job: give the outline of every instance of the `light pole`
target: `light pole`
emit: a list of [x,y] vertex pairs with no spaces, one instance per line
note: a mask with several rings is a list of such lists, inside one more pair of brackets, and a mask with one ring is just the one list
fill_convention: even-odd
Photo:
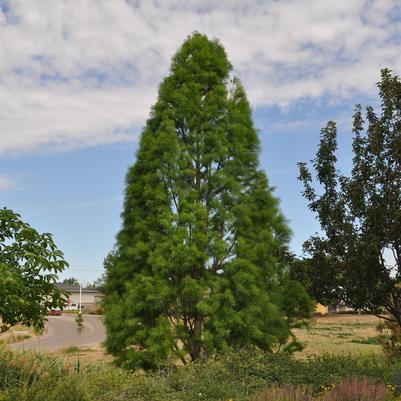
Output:
[[79,313],[81,313],[82,307],[82,286],[81,281],[78,282],[80,287],[79,303]]

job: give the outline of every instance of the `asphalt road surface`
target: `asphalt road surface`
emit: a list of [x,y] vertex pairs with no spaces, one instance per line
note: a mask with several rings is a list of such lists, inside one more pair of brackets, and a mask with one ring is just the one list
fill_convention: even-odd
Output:
[[12,344],[10,348],[24,350],[53,351],[73,346],[92,347],[99,346],[105,340],[106,336],[105,330],[101,316],[89,315],[83,315],[84,323],[84,328],[80,337],[75,320],[76,315],[65,314],[60,316],[49,316],[46,325],[46,333],[41,336],[35,336],[23,342]]

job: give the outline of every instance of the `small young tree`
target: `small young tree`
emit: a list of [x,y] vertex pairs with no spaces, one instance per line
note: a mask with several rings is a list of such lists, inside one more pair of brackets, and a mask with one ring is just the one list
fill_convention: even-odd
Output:
[[[314,235],[305,244],[305,248],[312,256],[310,264],[321,267],[320,277],[334,277],[332,290],[337,298],[358,309],[367,311],[380,316],[401,326],[401,81],[390,70],[384,69],[381,73],[381,80],[378,84],[381,106],[380,115],[371,107],[367,107],[364,118],[360,105],[356,107],[353,124],[353,150],[354,154],[352,171],[349,177],[341,174],[336,167],[337,131],[335,122],[329,122],[321,132],[320,144],[316,156],[312,161],[318,182],[324,191],[320,196],[312,186],[312,176],[305,163],[300,163],[300,178],[304,184],[304,196],[308,200],[310,209],[316,213],[325,236]],[[316,268],[313,274],[318,276],[320,272]],[[324,286],[332,284],[325,281]],[[326,269],[333,270],[327,274]]]
[[285,253],[289,236],[289,230],[264,173],[258,166],[259,140],[252,121],[251,110],[243,88],[238,79],[230,79],[231,66],[220,43],[196,32],[183,45],[173,58],[170,75],[160,85],[158,99],[142,134],[136,162],[128,171],[123,218],[123,227],[118,235],[116,249],[105,261],[107,273],[105,304],[108,351],[116,355],[120,363],[127,366],[151,368],[159,366],[169,358],[181,358],[183,363],[197,359],[204,351],[213,352],[232,346],[253,345],[265,350],[287,344],[293,324],[310,313],[311,302],[301,286],[285,277],[281,255]]
[[79,311],[75,319],[76,324],[77,326],[77,330],[79,334],[80,340],[80,346],[81,348],[82,338],[82,332],[84,328],[84,321],[83,316],[81,311]]
[[[76,325],[77,325],[77,329],[79,336],[79,347],[81,350],[82,346],[82,334],[84,327],[84,319],[81,311],[79,311],[75,319]],[[77,360],[77,364],[75,369],[78,374],[80,371],[80,358],[78,353]]]
[[81,336],[82,332],[84,328],[84,321],[83,317],[82,312],[79,311],[75,319],[75,321],[77,326],[77,330],[80,336]]
[[54,283],[57,279],[57,274],[64,270],[68,265],[64,259],[61,251],[57,249],[50,234],[46,233],[41,234],[20,219],[19,215],[8,209],[0,209],[0,314],[1,320],[0,331],[5,331],[14,325],[20,323],[40,329],[44,327],[45,320],[49,309],[65,306],[67,298],[66,294],[55,287]]

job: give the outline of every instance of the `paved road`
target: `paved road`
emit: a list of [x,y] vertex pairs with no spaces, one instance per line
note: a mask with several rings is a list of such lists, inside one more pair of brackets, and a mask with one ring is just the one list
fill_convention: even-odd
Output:
[[105,329],[100,316],[90,315],[83,315],[84,321],[84,328],[81,334],[81,339],[76,327],[75,316],[66,314],[59,316],[49,316],[46,326],[47,332],[41,336],[36,336],[23,342],[12,344],[11,348],[21,350],[26,349],[42,351],[54,351],[72,346],[93,347],[98,346],[106,339]]

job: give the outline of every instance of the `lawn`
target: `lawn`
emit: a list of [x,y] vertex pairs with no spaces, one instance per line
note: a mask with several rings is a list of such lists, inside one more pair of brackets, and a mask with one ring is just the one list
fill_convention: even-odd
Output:
[[370,315],[359,315],[340,314],[336,315],[330,315],[320,316],[311,321],[309,328],[299,329],[294,330],[297,337],[305,346],[302,352],[297,353],[297,357],[304,357],[312,355],[317,355],[325,353],[338,354],[353,354],[380,353],[380,347],[377,343],[376,337],[377,337],[376,327],[379,321],[377,317]]

